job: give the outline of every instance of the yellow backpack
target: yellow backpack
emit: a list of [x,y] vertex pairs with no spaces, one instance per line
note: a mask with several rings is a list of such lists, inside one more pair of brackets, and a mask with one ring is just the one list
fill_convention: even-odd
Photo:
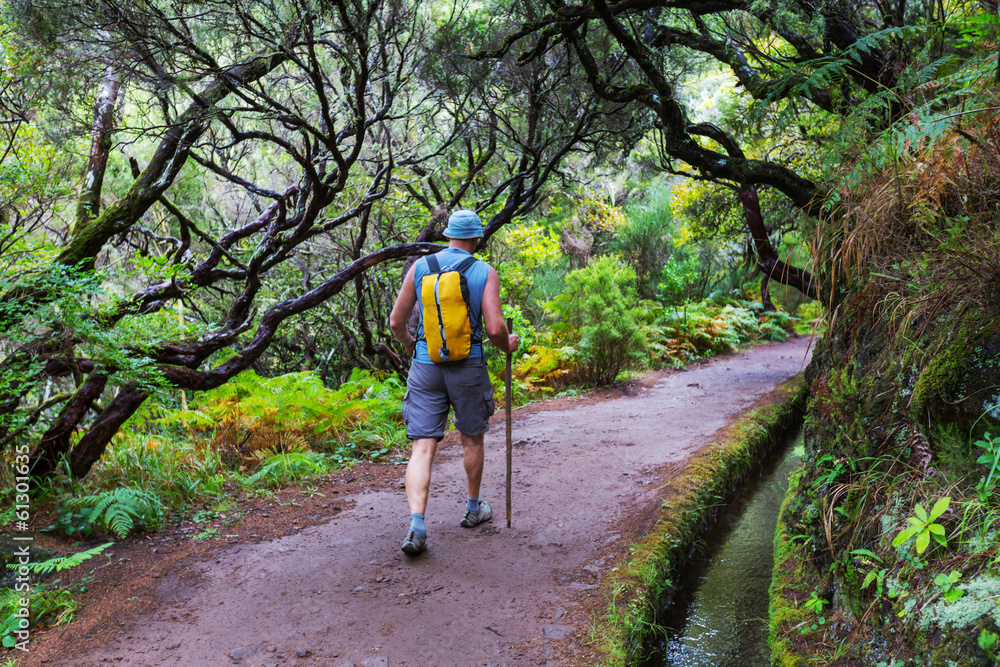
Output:
[[429,273],[422,278],[420,288],[424,335],[431,360],[436,363],[462,360],[468,357],[473,343],[481,343],[481,336],[474,337],[470,314],[470,292],[464,271],[478,261],[475,257],[468,257],[454,266],[441,267],[435,255],[428,255],[426,259]]

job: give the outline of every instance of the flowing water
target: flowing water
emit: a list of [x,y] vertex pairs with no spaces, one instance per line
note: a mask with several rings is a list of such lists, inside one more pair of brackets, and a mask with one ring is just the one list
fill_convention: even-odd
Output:
[[661,624],[668,629],[645,667],[770,667],[767,644],[768,622],[768,590],[771,580],[773,560],[773,540],[778,514],[791,474],[799,464],[802,451],[802,436],[798,435],[762,464],[759,477],[750,481],[720,514],[718,522],[705,537],[701,555],[692,559],[679,583],[679,591]]

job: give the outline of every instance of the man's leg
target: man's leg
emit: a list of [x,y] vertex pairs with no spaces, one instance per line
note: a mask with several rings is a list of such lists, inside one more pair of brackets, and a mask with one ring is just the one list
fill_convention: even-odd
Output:
[[460,524],[464,527],[473,527],[490,519],[492,515],[492,510],[489,503],[479,500],[480,489],[484,464],[484,451],[483,434],[472,436],[461,433],[463,448],[463,461],[467,477],[468,501],[465,514]]
[[493,513],[488,502],[479,501],[479,496],[484,463],[484,433],[489,429],[489,419],[494,411],[493,393],[484,359],[471,359],[452,370],[454,383],[449,386],[450,397],[456,413],[455,424],[460,433],[463,446],[463,461],[467,477],[468,497],[465,514],[460,523],[464,527],[472,527],[490,519]]
[[[405,477],[405,489],[411,515],[416,513],[424,514],[428,497],[432,463],[436,450],[437,442],[436,438],[420,438],[412,441],[411,457],[407,466]],[[480,479],[482,467],[480,462]],[[480,437],[480,445],[482,441]]]
[[463,461],[467,478],[468,494],[469,498],[478,499],[479,495],[484,464],[484,438],[483,434],[472,436],[462,433],[461,438],[463,449]]
[[428,498],[431,469],[437,443],[436,438],[420,438],[412,441],[411,456],[405,473],[405,489],[410,511],[410,524],[408,534],[401,547],[404,552],[414,555],[424,552],[426,545],[426,531],[424,514]]
[[443,437],[450,403],[444,385],[442,370],[432,365],[415,362],[410,367],[407,391],[403,407],[403,415],[407,425],[407,433],[411,440],[411,455],[405,475],[406,494],[410,512],[410,526],[407,536],[402,545],[402,550],[409,554],[420,554],[425,548],[426,531],[424,517],[429,491],[431,468],[439,436]]

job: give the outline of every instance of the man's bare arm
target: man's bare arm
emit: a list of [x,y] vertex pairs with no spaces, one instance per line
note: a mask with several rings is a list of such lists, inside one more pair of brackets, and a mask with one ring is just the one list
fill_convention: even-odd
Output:
[[408,320],[413,309],[417,302],[417,297],[414,285],[415,264],[407,273],[390,315],[390,327],[397,340],[402,343],[409,354],[413,355],[416,342],[410,334],[407,327]]
[[512,352],[516,350],[519,344],[518,337],[510,333],[507,328],[503,316],[499,290],[499,278],[495,270],[491,266],[483,295],[482,308],[485,324],[486,335],[493,344],[503,352]]

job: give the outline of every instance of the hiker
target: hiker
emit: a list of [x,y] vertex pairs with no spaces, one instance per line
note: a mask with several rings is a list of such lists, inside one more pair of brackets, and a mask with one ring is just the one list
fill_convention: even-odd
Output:
[[[416,261],[406,276],[390,316],[390,328],[412,357],[402,411],[412,449],[405,477],[405,489],[410,512],[410,527],[401,548],[406,554],[418,554],[426,550],[425,510],[429,491],[431,467],[437,446],[444,435],[449,407],[454,407],[456,428],[460,432],[468,487],[468,501],[460,526],[473,527],[491,519],[493,513],[489,503],[479,499],[484,459],[483,435],[489,428],[488,418],[494,413],[493,391],[482,349],[483,330],[491,342],[503,352],[513,352],[518,346],[518,338],[508,331],[502,315],[498,275],[491,266],[471,256],[484,232],[479,215],[466,209],[453,212],[443,233],[451,241],[446,249]],[[420,318],[415,340],[406,327],[412,310],[418,303]]]

